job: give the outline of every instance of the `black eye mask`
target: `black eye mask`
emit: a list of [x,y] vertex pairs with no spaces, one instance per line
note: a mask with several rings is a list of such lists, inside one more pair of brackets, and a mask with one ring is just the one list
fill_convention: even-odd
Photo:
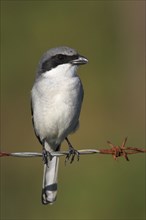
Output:
[[50,59],[43,62],[41,70],[41,73],[43,73],[52,69],[61,64],[69,63],[74,60],[77,59],[78,59],[79,55],[78,54],[69,56],[67,55],[62,54],[58,54],[54,56],[50,58]]

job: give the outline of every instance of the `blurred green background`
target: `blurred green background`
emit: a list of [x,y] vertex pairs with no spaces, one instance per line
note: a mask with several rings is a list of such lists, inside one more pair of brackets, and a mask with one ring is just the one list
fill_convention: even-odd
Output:
[[[31,122],[30,103],[30,91],[33,83],[37,65],[41,55],[50,48],[62,45],[66,45],[75,48],[83,55],[89,59],[89,63],[78,70],[83,83],[85,92],[84,102],[80,119],[80,129],[69,138],[76,149],[107,147],[106,141],[109,140],[116,144],[120,145],[124,138],[128,136],[127,146],[145,147],[145,111],[144,107],[145,97],[145,6],[145,1],[26,1],[10,1],[2,0],[1,5],[1,150],[10,152],[27,151],[41,151],[41,147],[34,134]],[[130,219],[140,220],[145,219],[145,155],[135,155],[130,157],[130,162],[126,162],[122,157],[116,163],[111,156],[93,155],[95,156],[82,156],[79,163],[75,161],[72,165],[64,166],[64,157],[60,161],[58,198],[53,206],[43,206],[40,201],[43,166],[40,158],[29,159],[11,158],[1,158],[1,219],[29,220],[34,219],[93,219],[104,220],[113,219],[117,220]]]

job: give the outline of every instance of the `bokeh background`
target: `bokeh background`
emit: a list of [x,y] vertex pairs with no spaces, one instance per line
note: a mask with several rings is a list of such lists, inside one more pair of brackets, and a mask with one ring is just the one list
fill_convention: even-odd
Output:
[[[66,45],[75,48],[83,55],[89,59],[89,63],[78,70],[84,86],[85,94],[84,102],[80,119],[80,130],[69,138],[76,149],[107,147],[106,141],[109,140],[116,144],[120,145],[125,137],[129,136],[127,146],[145,147],[145,110],[144,106],[145,98],[145,1],[31,1],[1,0],[1,150],[10,152],[29,151],[36,151],[41,152],[41,147],[34,134],[31,122],[30,103],[30,93],[33,83],[37,65],[41,55],[50,48],[62,45]],[[92,156],[81,156],[80,161],[64,166],[64,157],[60,160],[58,197],[56,203],[51,206],[43,206],[40,201],[43,166],[40,158],[31,159],[27,158],[1,158],[1,219],[6,220],[56,219],[93,219],[104,220],[113,219],[117,220],[126,219],[145,220],[145,208],[146,204],[145,195],[145,155],[135,155],[130,157],[130,162],[126,162],[122,157],[116,163],[111,156],[94,155]],[[67,147],[65,142],[63,148]]]

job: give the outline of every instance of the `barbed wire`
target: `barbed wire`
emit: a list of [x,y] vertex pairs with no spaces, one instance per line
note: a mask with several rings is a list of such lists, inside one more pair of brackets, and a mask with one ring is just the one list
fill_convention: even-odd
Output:
[[[121,146],[115,145],[114,145],[109,141],[107,141],[107,142],[110,147],[110,149],[87,149],[77,150],[79,156],[81,155],[98,154],[112,155],[115,160],[117,160],[118,157],[123,157],[127,160],[125,161],[129,161],[129,159],[128,155],[130,155],[140,153],[146,153],[146,150],[142,148],[132,147],[125,147],[125,145],[127,141],[127,137],[126,137],[123,142]],[[43,154],[38,152],[12,152],[14,153],[6,152],[0,152],[0,157],[12,156],[13,157],[43,157]],[[67,157],[69,153],[69,151],[56,151],[48,154],[48,156],[54,157],[55,156],[59,157],[61,156],[65,156]],[[71,161],[69,162],[72,162],[75,155],[73,155]]]

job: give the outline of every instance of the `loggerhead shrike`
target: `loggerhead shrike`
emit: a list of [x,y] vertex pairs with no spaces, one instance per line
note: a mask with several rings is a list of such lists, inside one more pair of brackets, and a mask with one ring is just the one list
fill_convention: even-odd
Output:
[[42,57],[39,63],[35,80],[31,93],[31,99],[32,119],[35,133],[38,139],[43,147],[44,169],[43,181],[42,190],[42,203],[46,204],[50,203],[51,204],[56,200],[57,192],[57,179],[58,173],[59,157],[55,156],[51,158],[51,154],[47,159],[47,155],[52,152],[60,150],[61,143],[66,140],[69,146],[69,152],[68,159],[71,156],[69,155],[77,153],[71,145],[68,139],[68,135],[76,131],[79,125],[79,119],[83,97],[83,89],[81,81],[77,73],[77,69],[79,65],[85,64],[89,61],[85,57],[80,55],[76,50],[65,46],[59,47],[48,50]]

